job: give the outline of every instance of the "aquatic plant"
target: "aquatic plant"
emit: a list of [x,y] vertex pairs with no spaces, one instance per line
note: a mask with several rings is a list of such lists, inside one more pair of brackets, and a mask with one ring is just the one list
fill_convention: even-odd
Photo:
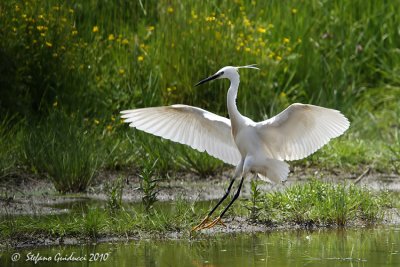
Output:
[[249,200],[245,202],[244,206],[249,212],[249,219],[254,222],[258,220],[260,216],[260,212],[264,209],[263,208],[265,202],[263,198],[265,196],[264,195],[260,189],[259,186],[259,181],[255,179],[252,179],[250,183],[251,189],[250,195],[250,199]]
[[110,182],[106,182],[104,189],[107,196],[107,206],[110,211],[113,212],[122,208],[122,200],[124,184],[125,180],[122,176],[118,176],[118,178],[113,181]]
[[141,180],[140,181],[140,188],[143,193],[142,202],[146,212],[149,213],[152,211],[154,203],[157,201],[158,186],[157,182],[161,179],[154,178],[153,173],[154,175],[154,170],[157,163],[157,159],[153,162],[150,160],[146,160],[147,163],[141,171],[140,175],[139,176]]

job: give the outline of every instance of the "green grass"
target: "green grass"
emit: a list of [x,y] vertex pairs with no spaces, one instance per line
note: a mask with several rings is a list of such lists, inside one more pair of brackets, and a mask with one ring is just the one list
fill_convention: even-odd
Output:
[[[354,225],[379,223],[387,209],[395,205],[387,192],[375,193],[366,188],[353,185],[326,183],[316,180],[309,183],[291,186],[282,191],[263,194],[260,192],[250,200],[242,200],[243,205],[234,204],[234,209],[229,213],[228,217],[243,216],[249,220],[274,227],[273,225],[288,225],[329,226],[341,227]],[[60,215],[16,216],[9,215],[0,219],[0,239],[6,240],[39,236],[64,237],[73,236],[83,238],[94,238],[102,236],[139,236],[153,234],[165,234],[175,231],[187,233],[211,208],[216,202],[201,203],[197,202],[191,202],[178,198],[171,204],[156,205],[149,214],[144,206],[132,205],[126,205],[121,209],[92,207],[82,213],[78,211]],[[253,192],[257,191],[254,183]],[[256,205],[257,209],[251,209]]]
[[85,190],[90,183],[96,172],[103,155],[97,152],[101,151],[96,146],[97,142],[95,139],[94,134],[84,130],[77,119],[66,118],[64,114],[55,110],[48,120],[33,127],[26,137],[24,146],[26,164],[39,173],[44,175],[51,179],[56,189],[61,193],[72,192],[80,192]]
[[61,215],[25,216],[9,216],[0,221],[0,238],[4,239],[8,238],[45,235],[56,237],[74,236],[84,238],[93,238],[106,235],[121,236],[140,234],[148,234],[152,232],[158,232],[160,233],[178,230],[185,230],[197,217],[195,212],[205,213],[204,208],[200,208],[195,204],[178,198],[173,208],[168,210],[156,209],[149,215],[145,209],[140,207],[115,210],[96,208],[91,208],[82,214],[80,212]]
[[262,196],[258,195],[258,199],[256,203],[252,198],[246,207],[254,207],[254,202],[257,205],[259,214],[258,219],[262,219],[279,224],[285,222],[305,225],[327,225],[346,226],[351,224],[370,223],[379,222],[383,217],[386,208],[393,205],[387,192],[376,193],[365,187],[360,187],[354,184],[330,183],[326,183],[314,178],[311,182],[304,184],[298,184],[290,186],[283,191],[275,192],[270,192]]
[[17,168],[20,163],[19,161],[21,157],[19,148],[19,144],[23,135],[21,131],[21,123],[11,122],[16,118],[11,118],[6,116],[0,123],[0,176],[0,180],[5,177],[12,175],[18,172]]
[[[238,98],[238,105],[243,114],[256,120],[260,120],[276,114],[293,102],[311,103],[341,110],[352,122],[351,128],[345,135],[310,158],[295,164],[356,171],[361,164],[383,172],[399,172],[397,158],[400,145],[398,137],[400,105],[400,53],[397,45],[400,41],[398,32],[400,4],[395,1],[292,1],[266,3],[262,1],[219,1],[218,5],[211,1],[110,1],[106,2],[98,0],[61,2],[57,0],[35,1],[1,1],[0,34],[0,113],[13,116],[12,123],[22,127],[8,127],[7,133],[20,133],[15,141],[5,137],[0,144],[1,174],[9,175],[23,159],[24,153],[34,157],[35,149],[54,143],[51,135],[43,135],[31,149],[23,144],[35,142],[31,137],[38,132],[33,126],[41,123],[52,125],[51,116],[55,109],[65,114],[64,124],[79,122],[74,139],[81,135],[86,148],[90,139],[99,150],[98,158],[90,161],[103,163],[97,167],[113,169],[132,167],[139,169],[146,165],[142,158],[158,159],[155,174],[162,176],[172,176],[179,171],[194,172],[202,176],[213,175],[224,167],[220,161],[182,146],[132,131],[118,119],[120,110],[141,107],[182,103],[198,106],[226,117],[226,94],[227,82],[215,82],[201,88],[194,88],[193,84],[224,66],[257,63],[262,71],[242,70],[241,75],[242,82]],[[65,161],[57,158],[64,146],[55,146],[53,150],[58,176],[65,171],[71,174],[78,171],[72,157]],[[75,190],[82,190],[83,186],[75,186]],[[26,163],[30,167],[40,164]],[[7,121],[1,114],[0,121]]]

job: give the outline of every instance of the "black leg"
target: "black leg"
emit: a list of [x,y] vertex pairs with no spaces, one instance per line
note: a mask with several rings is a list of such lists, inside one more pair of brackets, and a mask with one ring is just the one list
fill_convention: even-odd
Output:
[[223,210],[219,217],[220,218],[224,217],[223,216],[234,202],[235,202],[235,200],[239,197],[243,182],[244,178],[243,176],[242,176],[239,186],[233,198],[226,208]]
[[209,212],[208,216],[211,216],[219,206],[226,198],[229,194],[233,184],[235,180],[235,178],[234,176],[231,180],[230,184],[222,198],[221,198],[215,207]]

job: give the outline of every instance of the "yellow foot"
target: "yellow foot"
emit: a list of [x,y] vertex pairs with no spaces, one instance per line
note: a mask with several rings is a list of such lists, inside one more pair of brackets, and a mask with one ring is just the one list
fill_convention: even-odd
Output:
[[206,216],[201,222],[201,223],[194,227],[193,227],[191,231],[193,232],[194,231],[198,231],[204,229],[207,224],[208,226],[209,221],[210,223],[209,218],[209,216]]
[[218,224],[222,225],[222,226],[226,227],[226,226],[222,221],[221,217],[217,217],[216,219],[211,222],[207,224],[202,228],[207,229],[209,229],[213,227]]

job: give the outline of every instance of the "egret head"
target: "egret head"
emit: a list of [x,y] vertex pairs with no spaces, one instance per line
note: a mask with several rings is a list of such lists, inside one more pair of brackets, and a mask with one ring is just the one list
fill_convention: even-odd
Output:
[[231,80],[233,77],[237,77],[238,75],[238,70],[241,68],[250,68],[259,70],[260,69],[256,67],[256,64],[251,64],[253,65],[239,66],[236,67],[232,66],[227,66],[222,68],[213,75],[209,77],[202,80],[195,85],[196,86],[200,85],[207,82],[215,79],[219,79],[226,78]]

